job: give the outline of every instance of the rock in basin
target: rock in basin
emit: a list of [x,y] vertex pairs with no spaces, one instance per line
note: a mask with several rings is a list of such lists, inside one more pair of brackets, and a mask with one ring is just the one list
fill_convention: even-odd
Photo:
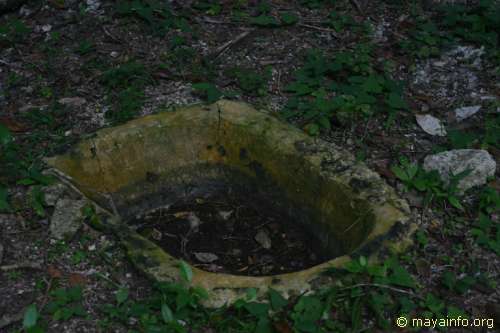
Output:
[[154,280],[175,281],[180,279],[178,260],[150,241],[133,231],[125,222],[142,212],[174,203],[181,199],[194,199],[233,186],[244,189],[250,198],[273,198],[312,234],[319,245],[331,260],[305,270],[280,275],[252,277],[207,272],[193,267],[192,284],[206,288],[211,297],[205,304],[214,307],[230,303],[243,296],[246,288],[257,288],[262,296],[269,287],[281,291],[285,296],[296,295],[332,282],[320,272],[329,267],[341,267],[353,257],[362,254],[373,260],[392,251],[402,251],[408,244],[416,225],[410,220],[408,206],[377,174],[355,160],[351,154],[329,143],[308,136],[298,129],[282,122],[263,111],[258,111],[245,104],[231,101],[220,101],[209,106],[195,105],[134,120],[123,125],[98,131],[94,137],[81,142],[68,153],[47,159],[48,164],[64,174],[86,196],[108,211],[117,212],[121,218],[109,218],[102,224],[117,234],[136,267]]

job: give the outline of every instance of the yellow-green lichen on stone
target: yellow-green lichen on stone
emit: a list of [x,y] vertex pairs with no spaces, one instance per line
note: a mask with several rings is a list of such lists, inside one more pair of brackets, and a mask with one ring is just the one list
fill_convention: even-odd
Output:
[[74,185],[88,197],[110,211],[116,210],[123,221],[121,227],[113,227],[127,251],[132,262],[151,278],[164,281],[174,281],[179,279],[178,261],[153,243],[134,232],[125,223],[128,218],[143,211],[174,202],[178,197],[193,197],[222,186],[240,183],[255,187],[255,193],[263,195],[278,195],[284,198],[284,206],[315,235],[320,245],[333,259],[317,266],[298,272],[266,277],[250,277],[206,272],[193,267],[192,284],[206,288],[212,296],[207,305],[218,306],[244,295],[244,288],[255,287],[263,293],[271,286],[287,295],[301,293],[311,288],[312,281],[327,281],[317,277],[325,268],[333,266],[340,267],[351,259],[348,255],[359,253],[374,257],[383,249],[403,250],[414,228],[409,218],[409,208],[377,174],[355,160],[351,154],[334,145],[309,136],[265,112],[255,110],[247,104],[229,101],[220,101],[209,106],[198,105],[182,108],[174,112],[162,113],[131,121],[123,125],[98,131],[94,137],[81,142],[68,153],[47,159],[47,163],[71,178]]

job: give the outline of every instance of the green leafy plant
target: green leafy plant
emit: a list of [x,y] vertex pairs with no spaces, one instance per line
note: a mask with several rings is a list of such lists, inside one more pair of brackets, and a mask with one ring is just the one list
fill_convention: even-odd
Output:
[[[360,256],[357,260],[353,260],[345,266],[345,270],[350,273],[357,274],[365,274],[373,278],[374,283],[389,284],[411,288],[415,288],[416,284],[412,276],[407,272],[405,268],[401,266],[396,258],[389,258],[381,265],[372,265],[368,264],[367,260],[364,256]],[[339,271],[336,269],[329,270],[334,273]]]
[[40,165],[34,162],[32,157],[26,152],[21,156],[19,144],[14,141],[14,137],[6,126],[0,123],[0,212],[10,211],[12,208],[9,203],[8,198],[8,187],[9,183],[15,183],[27,186],[34,185],[27,197],[28,206],[32,207],[39,216],[44,216],[43,202],[43,194],[41,191],[41,186],[51,184],[54,179],[50,176],[43,175],[40,170]]
[[202,83],[197,83],[192,85],[198,95],[202,97],[208,104],[215,102],[223,96],[222,92],[218,90],[218,88],[214,85],[210,83],[204,82]]
[[272,332],[269,319],[270,304],[256,302],[254,301],[239,300],[241,301],[235,303],[234,307],[238,310],[243,310],[250,315],[253,320],[252,324],[250,325],[251,331],[262,332]]
[[458,198],[459,189],[458,188],[459,181],[471,173],[469,169],[456,175],[450,175],[449,185],[445,185],[439,174],[436,170],[426,171],[415,163],[411,163],[404,157],[400,159],[400,165],[392,165],[391,170],[400,181],[401,179],[407,190],[414,189],[425,194],[425,202],[429,203],[434,200],[441,201],[446,200],[454,207],[462,210],[464,209]]
[[498,64],[500,60],[500,52],[498,42],[500,27],[500,22],[497,17],[500,17],[500,7],[496,1],[492,0],[481,0],[477,6],[467,6],[458,4],[452,5],[443,5],[439,7],[440,13],[439,21],[443,29],[445,29],[455,37],[467,42],[486,46],[490,57]]
[[[7,175],[12,175],[16,176],[17,172],[12,172],[14,167],[19,167],[20,165],[18,158],[17,149],[13,142],[13,138],[11,133],[9,129],[4,125],[0,123],[0,173],[5,179]],[[7,192],[5,187],[1,194],[6,197]],[[3,178],[2,181],[6,181]]]
[[371,32],[370,24],[360,23],[356,22],[352,16],[344,12],[333,11],[329,13],[328,21],[328,25],[334,29],[335,31],[340,32],[347,30],[351,31],[353,33],[363,36]]
[[180,259],[179,264],[181,276],[185,282],[190,283],[192,279],[193,275],[193,273],[190,266],[184,261]]
[[500,148],[500,116],[494,116],[492,117],[487,117],[485,123],[485,130],[484,135],[482,141],[482,147],[485,149],[491,146],[498,148]]
[[86,252],[80,250],[76,250],[72,255],[71,258],[72,263],[76,265],[77,265],[86,259],[87,255]]
[[[189,287],[193,274],[189,265],[183,261],[179,261],[180,274],[182,279],[181,283],[158,283],[154,285],[154,293],[149,297],[143,300],[135,301],[129,297],[129,290],[123,287],[119,288],[116,294],[116,304],[107,304],[101,307],[101,311],[108,316],[108,320],[116,320],[129,327],[131,317],[138,318],[137,323],[132,325],[141,331],[150,332],[188,332],[186,325],[188,321],[192,323],[197,319],[202,319],[205,314],[206,310],[200,305],[200,301],[207,298],[208,294],[204,289],[197,287]],[[110,323],[103,323],[107,326]]]
[[391,79],[384,73],[375,68],[371,44],[361,43],[354,50],[340,51],[327,58],[320,51],[312,51],[307,56],[304,66],[295,72],[295,81],[285,87],[286,91],[293,94],[281,112],[285,118],[300,117],[309,133],[315,135],[322,129],[330,129],[332,117],[342,124],[348,124],[360,118],[368,117],[378,112],[388,112],[387,124],[391,123],[398,111],[406,109],[407,105],[402,96],[402,88],[400,84]]
[[171,29],[175,28],[184,31],[191,31],[190,27],[186,19],[173,13],[169,6],[168,2],[153,0],[122,0],[117,3],[117,11],[118,15],[126,17],[132,17],[138,19],[146,24],[150,33],[161,36]]
[[[0,161],[0,165],[10,164],[16,157],[16,153],[11,143],[13,139],[11,134],[8,128],[4,125],[0,123]],[[10,210],[10,206],[8,202],[8,192],[7,188],[4,184],[0,183],[0,212],[4,212]],[[0,166],[0,176],[6,170]]]
[[94,51],[95,49],[95,44],[88,40],[84,40],[80,42],[75,52],[82,56],[90,53]]
[[344,13],[340,13],[335,11],[332,11],[329,15],[329,22],[330,26],[338,32],[339,32],[345,29],[356,25],[356,23],[353,18],[349,15]]
[[319,8],[330,5],[333,5],[337,2],[334,0],[298,0],[299,4],[308,8],[314,9]]
[[56,258],[68,252],[70,248],[68,244],[63,240],[57,240],[49,249],[48,254],[48,258],[51,263],[55,258]]
[[119,66],[108,70],[103,73],[100,80],[108,90],[108,99],[113,106],[112,110],[106,113],[106,117],[117,123],[123,122],[133,118],[143,105],[145,96],[144,89],[146,85],[153,83],[153,79],[142,64],[134,61],[130,61]]
[[82,288],[79,286],[69,288],[65,289],[60,288],[55,290],[51,292],[51,301],[47,303],[46,310],[48,313],[52,314],[53,319],[58,321],[59,320],[66,321],[73,317],[77,316],[86,318],[87,314],[81,303],[82,299]]
[[228,74],[236,79],[238,86],[245,92],[257,96],[262,96],[266,94],[266,84],[270,77],[270,70],[268,67],[262,74],[256,71],[251,69],[241,68],[234,68],[230,70]]
[[8,202],[8,192],[6,187],[2,185],[0,185],[0,212],[7,212],[10,210],[10,206]]
[[123,89],[134,85],[138,85],[142,86],[147,84],[151,82],[151,78],[149,74],[143,64],[133,61],[131,61],[120,65],[115,68],[112,68],[104,72],[101,77],[101,81],[107,88],[112,89]]
[[215,16],[220,14],[222,10],[222,8],[221,4],[217,2],[211,1],[201,0],[203,1],[195,1],[191,8],[202,11],[205,13],[209,15]]
[[296,24],[299,20],[298,16],[293,13],[294,12],[284,12],[280,14],[280,19],[283,25],[291,25]]
[[41,217],[45,217],[45,211],[44,207],[45,203],[44,194],[41,190],[41,185],[37,185],[32,187],[29,197],[29,201],[31,206],[34,210],[37,215]]
[[475,133],[468,132],[457,130],[453,130],[453,129],[448,131],[447,137],[450,143],[450,146],[454,149],[464,149],[472,147],[473,143],[478,140],[478,135]]
[[4,46],[7,47],[12,46],[23,41],[32,30],[22,21],[18,19],[11,19],[4,24],[0,26],[0,46]]
[[426,318],[444,318],[444,311],[446,310],[446,306],[444,302],[433,294],[429,292],[424,299],[420,301],[419,305],[426,310],[421,314]]
[[487,214],[491,214],[492,213],[500,210],[500,195],[497,189],[487,186],[483,188],[483,189],[480,195],[479,207],[481,211]]
[[400,49],[405,53],[416,57],[423,58],[434,56],[438,56],[444,46],[450,44],[450,40],[442,33],[437,25],[433,21],[419,16],[415,20],[413,28],[408,31],[408,38],[400,41],[399,44]]
[[481,246],[491,250],[500,256],[500,223],[492,221],[486,214],[480,213],[478,218],[474,226],[471,230],[471,234],[475,237],[476,243]]
[[331,320],[326,323],[333,332],[343,332],[349,327],[357,331],[360,327],[361,319],[363,314],[370,313],[375,319],[375,325],[385,331],[389,330],[392,324],[389,318],[395,314],[401,315],[416,307],[414,300],[418,299],[410,292],[405,291],[399,287],[414,289],[418,287],[413,278],[394,256],[379,264],[370,264],[364,256],[360,256],[347,264],[344,269],[332,268],[326,272],[340,279],[339,287],[333,287],[328,293],[327,303],[329,307],[337,310],[336,321]]
[[441,278],[441,283],[450,290],[463,294],[468,290],[476,283],[476,279],[468,275],[461,277],[457,277],[454,272],[450,270],[447,270],[442,273]]
[[41,329],[42,328],[36,324],[39,320],[40,315],[37,308],[36,304],[30,304],[26,309],[24,313],[22,326],[25,331],[29,333],[34,333],[38,332],[40,333],[45,332]]
[[258,15],[260,16],[249,18],[249,22],[254,25],[264,27],[276,27],[280,25],[280,23],[277,19],[272,16],[268,15]]
[[295,328],[302,332],[314,332],[318,331],[317,327],[317,323],[321,318],[325,309],[325,303],[321,301],[318,297],[312,296],[303,296],[299,298],[299,299],[295,306],[294,305],[293,311],[290,316],[294,323]]
[[129,290],[126,288],[120,288],[116,293],[116,301],[118,305],[123,304],[128,298],[129,294]]
[[15,281],[22,277],[22,272],[18,270],[13,270],[8,272],[7,272],[6,276],[7,276],[9,280]]
[[429,242],[429,240],[426,234],[423,230],[418,230],[415,234],[415,236],[419,244],[423,247],[425,247]]
[[138,318],[137,327],[142,330],[149,331],[187,332],[187,328],[181,322],[198,318],[204,311],[199,304],[200,301],[208,296],[204,290],[199,288],[190,288],[181,284],[165,283],[159,283],[154,286],[155,293],[149,298],[139,301],[130,300],[128,289],[124,288],[120,288],[116,294],[116,304],[108,304],[102,307],[101,311],[107,315],[110,319],[119,321],[126,325],[129,325],[129,318],[132,317]]

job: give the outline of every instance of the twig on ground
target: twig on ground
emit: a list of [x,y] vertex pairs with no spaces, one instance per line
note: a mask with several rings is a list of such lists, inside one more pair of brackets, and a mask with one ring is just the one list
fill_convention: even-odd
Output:
[[247,30],[237,36],[233,39],[227,42],[220,46],[212,53],[210,57],[214,59],[218,58],[222,53],[234,45],[242,40],[255,30],[253,29],[251,30]]
[[24,315],[24,310],[16,314],[12,315],[3,315],[0,319],[0,329],[2,329],[10,325],[23,319]]
[[1,65],[5,65],[5,66],[14,68],[18,69],[22,68],[21,66],[14,63],[10,63],[4,60],[0,59],[0,63]]
[[411,291],[394,287],[382,284],[374,283],[361,283],[343,288],[340,290],[348,290],[360,287],[374,287],[386,289],[399,293],[402,293],[410,295],[415,298],[422,299],[422,297],[418,295]]
[[[43,299],[40,306],[39,311],[41,312],[43,308],[44,308],[47,303],[49,299],[49,294],[52,287],[53,278],[51,276],[49,280],[50,281],[46,282],[47,284],[47,285]],[[46,281],[45,278],[44,281]]]
[[25,0],[0,0],[0,15],[10,12],[12,12],[16,10],[23,5],[29,1]]
[[185,237],[181,236],[181,246],[180,250],[182,254],[183,254],[185,258],[189,258],[189,256],[186,251],[186,248],[188,241],[189,240]]
[[110,278],[103,274],[99,272],[95,272],[97,273],[92,274],[98,277],[103,279],[111,284],[117,288],[122,288],[123,286],[121,284],[114,281]]
[[107,36],[112,40],[116,42],[116,43],[123,44],[123,41],[112,34],[107,30],[105,26],[101,26],[101,27],[103,31],[106,35]]
[[261,66],[267,66],[272,65],[281,64],[285,63],[285,61],[279,60],[261,60],[260,62]]
[[207,17],[203,17],[201,20],[207,23],[214,24],[233,24],[233,22],[227,21],[220,21],[212,19]]
[[281,89],[281,70],[278,70],[277,85],[277,89],[278,95],[283,96]]
[[0,266],[0,271],[7,271],[25,268],[30,269],[41,270],[42,268],[41,264],[40,263],[32,262],[22,262],[24,263],[15,264]]
[[340,37],[336,34],[336,31],[332,29],[326,28],[321,27],[307,24],[303,23],[299,23],[298,26],[299,26],[310,29],[315,30],[326,32],[330,33],[333,37],[338,38]]
[[350,3],[360,15],[364,15],[363,11],[360,5],[357,0],[349,0]]

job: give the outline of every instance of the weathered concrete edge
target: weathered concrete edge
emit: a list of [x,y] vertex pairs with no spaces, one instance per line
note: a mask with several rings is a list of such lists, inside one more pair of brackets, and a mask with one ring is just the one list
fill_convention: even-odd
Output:
[[[401,252],[411,244],[411,236],[417,226],[409,218],[409,210],[405,201],[397,197],[394,191],[375,173],[362,164],[356,163],[352,155],[344,151],[344,158],[345,170],[334,170],[329,167],[328,159],[332,149],[331,145],[319,140],[311,138],[296,129],[294,136],[299,134],[308,144],[314,142],[317,151],[309,153],[308,159],[317,165],[319,170],[324,176],[333,178],[344,184],[350,184],[354,178],[358,182],[372,185],[360,190],[359,197],[367,200],[370,204],[377,217],[377,226],[368,237],[367,241],[356,250],[353,255],[362,254],[368,256],[371,261],[378,260],[379,256],[391,252]],[[257,288],[261,297],[270,286],[283,293],[285,297],[306,292],[311,289],[311,285],[320,275],[323,270],[330,267],[340,268],[352,258],[346,255],[334,259],[306,270],[298,272],[266,277],[248,277],[206,272],[192,267],[193,273],[192,285],[203,287],[209,291],[211,298],[205,305],[214,307],[232,303],[237,299],[244,296],[246,288]],[[112,228],[120,238],[131,260],[137,268],[154,280],[163,281],[176,281],[180,280],[178,265],[178,261],[153,243],[132,231],[125,225],[118,228]],[[222,101],[204,108],[212,110],[216,109],[220,112],[229,112],[237,104],[241,107],[241,103],[237,103],[229,101]],[[315,287],[328,286],[329,279],[322,279],[322,284],[314,283]],[[46,159],[48,164],[54,166],[54,160]],[[112,130],[108,128],[100,131],[107,132]],[[333,148],[338,152],[340,148]],[[201,106],[190,106],[196,108]]]

